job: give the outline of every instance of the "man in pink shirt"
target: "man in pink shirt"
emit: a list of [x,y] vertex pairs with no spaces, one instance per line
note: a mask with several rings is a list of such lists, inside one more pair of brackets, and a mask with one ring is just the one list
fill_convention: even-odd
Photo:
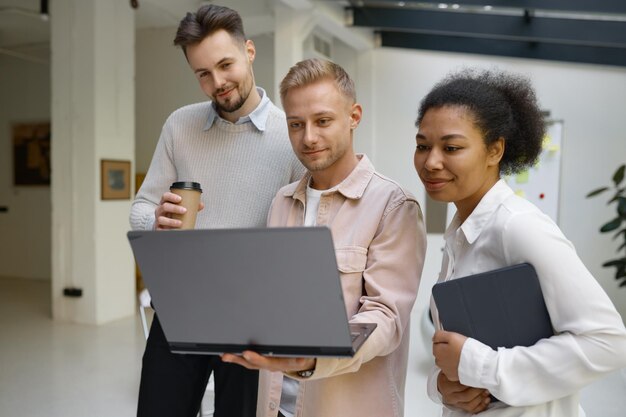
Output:
[[370,322],[378,324],[376,329],[353,358],[274,358],[247,351],[241,356],[226,354],[221,359],[253,369],[261,369],[257,414],[262,417],[291,416],[315,417],[324,416],[402,416],[404,411],[404,391],[407,367],[409,318],[418,290],[426,245],[426,238],[421,211],[415,198],[393,181],[376,172],[366,155],[357,155],[353,149],[353,134],[361,119],[363,109],[356,101],[354,83],[341,67],[331,62],[314,59],[300,62],[292,67],[280,85],[281,100],[286,113],[289,136],[294,152],[308,171],[302,180],[284,187],[275,196],[268,219],[268,226],[326,226],[331,229],[344,296],[346,311],[350,322]]

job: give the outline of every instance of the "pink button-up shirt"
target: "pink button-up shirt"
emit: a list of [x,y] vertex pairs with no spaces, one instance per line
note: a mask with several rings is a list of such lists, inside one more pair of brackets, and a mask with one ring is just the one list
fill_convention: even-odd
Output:
[[[288,375],[301,381],[296,405],[296,417],[367,417],[402,416],[404,411],[404,393],[409,342],[409,319],[419,285],[426,247],[426,238],[421,211],[416,199],[394,182],[376,172],[367,157],[363,155],[352,173],[333,190],[322,195],[317,216],[317,224],[331,228],[349,322],[372,322],[377,324],[377,328],[353,358],[318,358],[313,376],[304,380],[293,374]],[[307,175],[301,181],[282,188],[274,199],[268,218],[268,226],[303,226],[305,212]],[[257,417],[277,417],[281,394],[283,374],[262,371],[260,376]]]

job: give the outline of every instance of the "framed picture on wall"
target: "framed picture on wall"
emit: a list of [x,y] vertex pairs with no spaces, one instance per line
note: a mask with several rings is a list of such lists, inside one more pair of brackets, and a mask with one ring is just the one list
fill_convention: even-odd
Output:
[[49,186],[51,174],[50,155],[50,141],[51,137],[50,122],[38,122],[36,123],[17,123],[12,125],[13,143],[13,161],[14,185],[19,186]]
[[101,160],[101,200],[126,200],[131,198],[131,184],[130,180],[131,166],[131,162],[123,160]]

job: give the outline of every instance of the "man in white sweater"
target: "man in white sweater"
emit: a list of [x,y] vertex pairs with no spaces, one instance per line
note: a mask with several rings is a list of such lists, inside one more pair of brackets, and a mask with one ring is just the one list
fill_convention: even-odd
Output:
[[[178,205],[181,197],[169,192],[170,184],[179,181],[199,182],[203,190],[201,207],[196,224],[196,228],[263,227],[271,201],[279,188],[302,177],[304,169],[291,150],[284,113],[273,104],[261,88],[256,87],[252,67],[255,56],[255,44],[245,38],[241,18],[236,11],[216,5],[207,5],[186,16],[179,25],[174,44],[181,47],[202,89],[211,100],[186,106],[173,112],[165,123],[146,177],[132,205],[130,220],[133,229],[165,229],[180,228],[181,222],[170,217],[174,213],[184,213],[185,209]],[[200,355],[178,355],[170,352],[159,323],[158,306],[144,353],[138,404],[138,416],[193,416],[197,413],[211,372],[215,373],[215,417],[246,416],[256,414],[258,373],[238,366],[222,363],[219,357]]]

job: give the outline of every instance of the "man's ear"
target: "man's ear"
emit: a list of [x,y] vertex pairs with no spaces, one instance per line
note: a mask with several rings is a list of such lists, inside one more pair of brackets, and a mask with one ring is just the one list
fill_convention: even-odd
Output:
[[359,124],[362,117],[362,108],[360,104],[356,103],[354,103],[351,108],[350,119],[351,119],[350,124],[351,130],[354,130]]
[[245,44],[246,52],[250,63],[253,63],[255,58],[256,52],[255,46],[253,41],[251,40],[247,40]]
[[490,166],[499,165],[504,153],[505,147],[505,140],[502,136],[488,146],[488,165]]

